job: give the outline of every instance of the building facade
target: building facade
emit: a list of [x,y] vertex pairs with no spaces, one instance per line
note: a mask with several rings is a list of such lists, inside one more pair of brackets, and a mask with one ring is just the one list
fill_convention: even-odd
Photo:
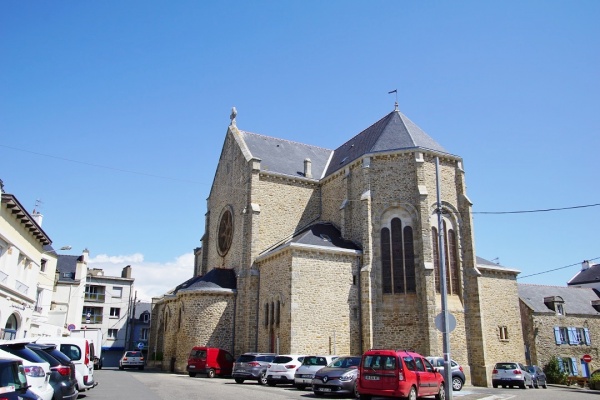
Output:
[[[399,111],[396,109],[334,150],[251,133],[237,128],[235,109],[228,129],[208,200],[202,247],[194,251],[197,262],[192,278],[155,301],[150,346],[165,369],[184,371],[188,352],[195,345],[220,346],[237,355],[249,351],[274,351],[280,353],[313,353],[360,354],[368,348],[411,348],[425,355],[442,355],[442,336],[434,323],[441,310],[440,258],[447,267],[448,308],[457,321],[450,338],[452,357],[464,366],[472,384],[488,386],[494,362],[499,359],[525,360],[516,281],[518,272],[486,261],[475,256],[471,203],[466,193],[464,161],[446,150]],[[441,194],[442,223],[438,223],[437,187]],[[506,307],[498,313],[499,302]]]

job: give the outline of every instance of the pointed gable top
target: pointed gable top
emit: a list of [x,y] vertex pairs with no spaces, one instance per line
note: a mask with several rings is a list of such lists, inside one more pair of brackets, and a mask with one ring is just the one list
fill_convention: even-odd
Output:
[[351,139],[335,150],[331,161],[328,167],[326,176],[347,165],[365,154],[395,150],[418,148],[444,153],[448,153],[445,149],[404,115],[397,110],[396,109]]

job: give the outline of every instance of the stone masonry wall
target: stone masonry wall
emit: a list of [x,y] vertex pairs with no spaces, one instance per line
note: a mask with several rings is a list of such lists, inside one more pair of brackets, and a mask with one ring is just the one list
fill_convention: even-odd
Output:
[[352,276],[358,274],[358,260],[355,255],[333,254],[328,252],[308,251],[296,248],[288,249],[284,252],[260,263],[261,279],[260,301],[263,308],[265,303],[281,301],[281,318],[279,326],[265,326],[265,311],[260,315],[260,328],[264,334],[259,335],[259,348],[264,351],[269,349],[271,329],[279,340],[279,352],[301,354],[315,353],[330,354],[361,354],[358,318],[358,284],[358,278]]

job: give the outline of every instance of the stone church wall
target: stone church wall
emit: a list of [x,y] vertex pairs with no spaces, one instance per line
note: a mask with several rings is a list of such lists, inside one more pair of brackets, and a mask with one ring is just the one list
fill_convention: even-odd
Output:
[[[279,338],[279,353],[315,354],[361,354],[360,347],[358,300],[358,261],[356,255],[289,249],[284,252],[260,263],[261,279],[261,307],[266,303],[281,301],[281,318],[279,326],[265,326],[265,311],[260,315],[260,328],[263,333],[259,335],[260,349],[269,350],[270,333],[272,328],[275,339]],[[285,294],[291,292],[291,297]]]

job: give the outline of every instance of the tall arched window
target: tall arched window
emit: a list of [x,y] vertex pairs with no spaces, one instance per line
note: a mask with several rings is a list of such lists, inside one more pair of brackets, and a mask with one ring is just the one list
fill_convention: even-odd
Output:
[[400,218],[393,218],[390,225],[392,229],[385,227],[381,229],[381,251],[382,273],[382,281],[383,293],[387,293],[402,294],[416,291],[416,278],[414,256],[414,248],[412,227],[408,225],[403,226],[402,222]]
[[[446,285],[448,294],[460,294],[460,276],[457,252],[457,242],[455,230],[448,226],[447,222],[444,219],[443,223],[444,235],[443,239],[446,273]],[[433,255],[435,270],[434,269],[436,291],[441,293],[440,280],[440,255],[438,231],[436,227],[432,227],[432,233]]]

